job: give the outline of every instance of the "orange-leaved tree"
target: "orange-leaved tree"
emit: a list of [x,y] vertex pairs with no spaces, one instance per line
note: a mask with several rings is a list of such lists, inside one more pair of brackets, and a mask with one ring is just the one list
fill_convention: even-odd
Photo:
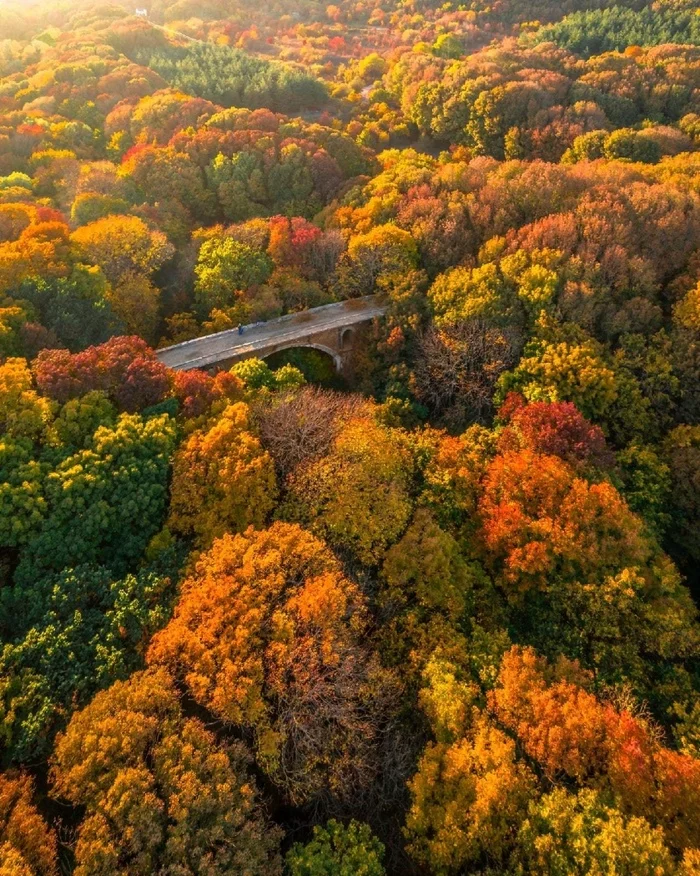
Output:
[[224,536],[202,555],[194,572],[184,582],[172,622],[153,639],[147,656],[150,664],[167,666],[197,701],[225,723],[254,732],[258,763],[294,803],[331,796],[353,800],[376,776],[378,746],[393,688],[393,678],[381,669],[367,642],[368,622],[363,596],[355,584],[343,575],[339,564],[325,544],[295,525],[276,523],[266,531]]
[[518,607],[517,620],[525,639],[553,657],[559,652],[580,659],[601,678],[609,683],[630,682],[645,698],[656,694],[655,661],[677,661],[700,654],[700,628],[697,623],[697,609],[675,566],[659,547],[639,516],[635,515],[613,485],[606,481],[591,483],[560,457],[523,450],[506,452],[494,458],[485,475],[479,506],[483,560],[512,605]]
[[27,775],[0,774],[0,872],[9,876],[54,876],[58,873],[56,837],[46,824],[32,801],[33,783]]
[[662,826],[669,845],[679,851],[700,845],[700,761],[665,747],[650,722],[626,707],[603,701],[590,692],[592,678],[576,664],[562,659],[551,665],[531,649],[514,646],[504,657],[496,686],[489,696],[490,707],[497,720],[515,734],[524,751],[551,780],[567,777],[581,785],[597,788],[612,794],[620,808]]
[[523,450],[507,452],[496,457],[487,471],[479,507],[482,523],[482,539],[497,578],[509,595],[515,599],[531,588],[547,588],[554,577],[566,580],[597,580],[628,566],[639,566],[648,562],[653,548],[644,536],[641,520],[633,514],[615,488],[607,482],[592,484],[577,476],[572,468],[559,457]]

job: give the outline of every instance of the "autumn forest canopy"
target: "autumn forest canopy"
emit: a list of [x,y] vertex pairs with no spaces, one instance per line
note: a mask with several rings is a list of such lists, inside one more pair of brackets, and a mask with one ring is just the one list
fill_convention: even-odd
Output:
[[[16,876],[700,876],[700,8],[695,0],[454,0],[268,0],[144,0],[144,9],[117,2],[5,0],[0,7],[0,875]],[[374,294],[387,312],[356,330],[340,374],[324,352],[300,347],[207,370],[170,370],[157,350],[189,339]]]

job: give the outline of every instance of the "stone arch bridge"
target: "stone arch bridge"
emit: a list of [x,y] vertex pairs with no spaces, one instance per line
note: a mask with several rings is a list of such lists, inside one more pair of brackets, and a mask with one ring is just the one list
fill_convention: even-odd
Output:
[[366,297],[330,304],[263,322],[245,326],[242,335],[235,329],[197,338],[156,351],[157,358],[165,365],[176,370],[226,368],[244,359],[254,357],[263,359],[276,352],[291,348],[304,347],[321,350],[333,358],[337,371],[342,371],[353,346],[356,328],[384,314],[387,306],[375,296]]

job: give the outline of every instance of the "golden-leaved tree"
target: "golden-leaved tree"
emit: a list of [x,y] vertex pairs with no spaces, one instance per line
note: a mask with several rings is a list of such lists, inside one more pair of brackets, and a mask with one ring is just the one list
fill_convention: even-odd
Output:
[[271,457],[262,447],[253,430],[247,405],[241,402],[228,405],[217,420],[192,433],[174,456],[169,524],[175,532],[195,536],[202,545],[210,545],[214,538],[228,532],[242,532],[248,525],[262,526],[274,505],[276,494],[275,470]]
[[401,432],[388,429],[365,417],[351,420],[336,437],[329,454],[300,467],[289,478],[290,491],[285,512],[289,517],[299,520],[335,547],[348,551],[354,558],[367,565],[378,564],[389,546],[399,538],[408,523],[412,509],[410,490],[412,467],[411,455],[401,440]]
[[241,743],[223,744],[199,720],[183,716],[175,685],[163,669],[136,672],[128,681],[119,682],[97,695],[87,707],[73,717],[65,733],[57,739],[53,765],[54,793],[85,810],[75,843],[76,876],[98,873],[132,873],[141,876],[161,872],[216,875],[236,872],[260,876],[275,876],[281,872],[278,844],[281,833],[267,822],[258,801],[254,783],[248,774],[246,750]]

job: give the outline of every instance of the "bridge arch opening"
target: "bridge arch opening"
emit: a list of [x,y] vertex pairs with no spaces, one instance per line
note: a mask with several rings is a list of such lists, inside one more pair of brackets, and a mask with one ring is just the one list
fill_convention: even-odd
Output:
[[341,388],[345,386],[342,377],[342,357],[338,352],[322,344],[306,343],[276,351],[263,357],[271,369],[275,370],[280,367],[289,364],[299,369],[304,375],[308,382],[331,388]]
[[353,327],[347,327],[341,330],[340,341],[340,349],[343,351],[348,350],[352,345],[353,340],[355,331]]

